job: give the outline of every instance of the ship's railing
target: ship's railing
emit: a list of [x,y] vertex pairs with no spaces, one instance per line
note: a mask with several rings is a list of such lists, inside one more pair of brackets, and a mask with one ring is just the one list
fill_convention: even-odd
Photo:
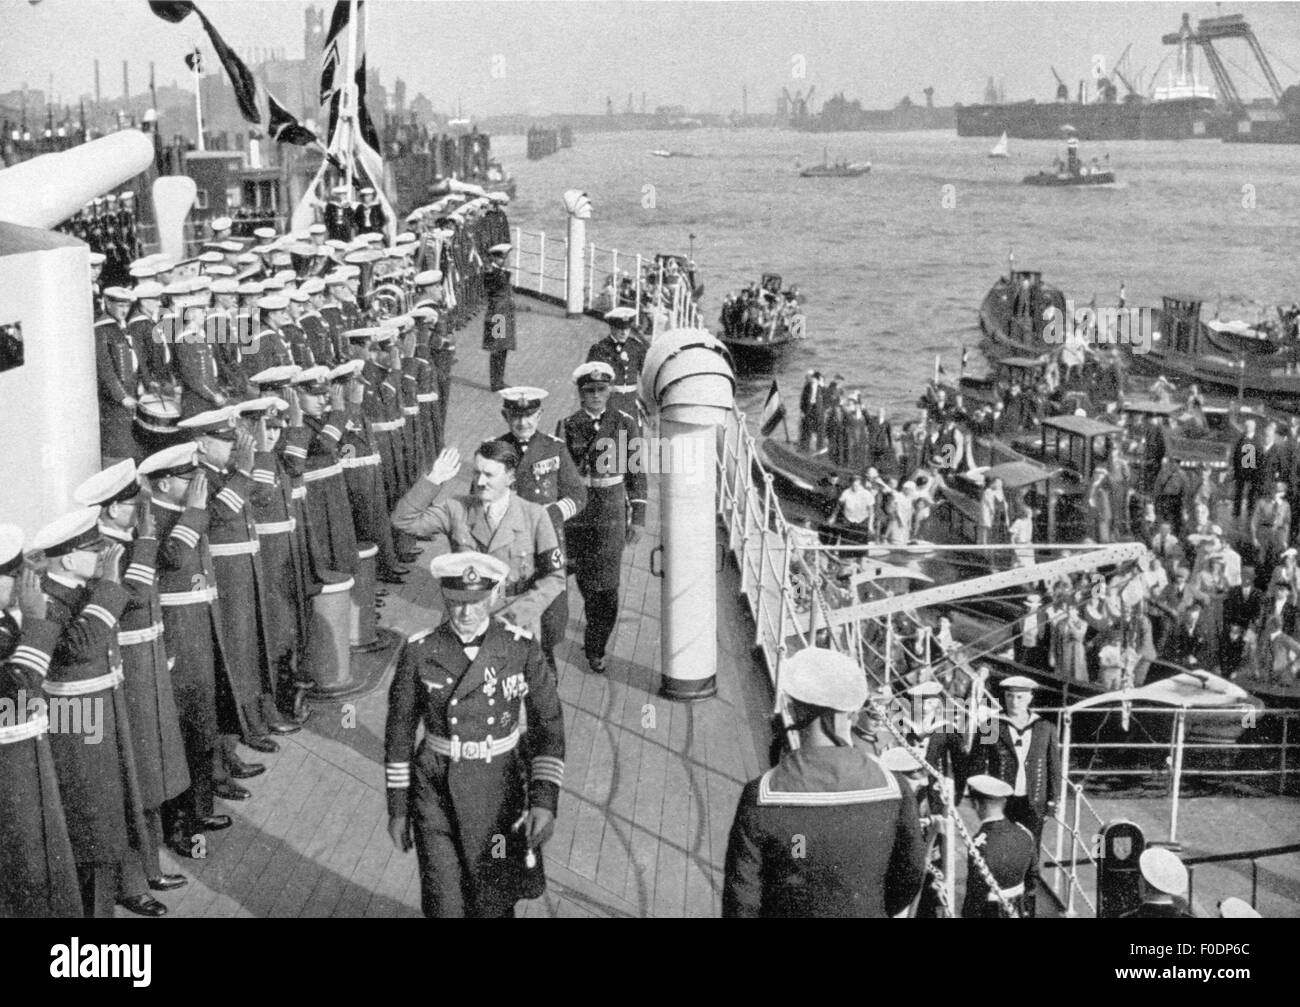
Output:
[[[603,248],[589,241],[584,251],[582,285],[584,310],[599,314],[621,305],[635,308],[642,319],[644,329],[653,335],[676,328],[699,327],[702,319],[689,283],[680,275],[674,283],[666,276],[663,262],[640,254]],[[513,262],[515,287],[555,298],[566,299],[570,268],[567,236],[515,228]]]

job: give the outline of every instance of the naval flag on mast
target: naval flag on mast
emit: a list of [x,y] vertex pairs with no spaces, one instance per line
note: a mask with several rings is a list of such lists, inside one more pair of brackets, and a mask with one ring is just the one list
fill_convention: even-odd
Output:
[[[343,164],[345,181],[350,185],[359,173],[363,184],[373,188],[383,213],[385,237],[391,242],[395,234],[395,214],[385,194],[383,160],[379,150],[380,142],[365,106],[365,68],[366,20],[363,0],[337,0],[323,49],[320,95],[322,104],[329,104],[328,150],[332,160]],[[314,222],[315,209],[326,202],[324,189],[326,165],[322,165],[294,213],[293,228],[303,228]]]
[[760,430],[761,435],[765,437],[770,436],[777,426],[784,423],[786,418],[786,410],[780,395],[777,382],[774,378],[762,411]]

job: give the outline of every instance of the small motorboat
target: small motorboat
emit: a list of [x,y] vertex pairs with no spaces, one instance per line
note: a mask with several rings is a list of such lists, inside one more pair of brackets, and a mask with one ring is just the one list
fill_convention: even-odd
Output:
[[858,177],[868,174],[871,169],[871,162],[854,162],[840,161],[833,164],[829,162],[826,148],[823,149],[823,162],[819,165],[812,165],[800,171],[800,176],[806,178],[833,177]]
[[1053,170],[1040,172],[1023,178],[1023,184],[1044,187],[1070,187],[1111,185],[1116,182],[1116,177],[1108,167],[1098,164],[1095,157],[1092,166],[1084,165],[1079,156],[1078,149],[1078,142],[1074,127],[1067,125],[1060,128],[1067,134],[1067,156],[1064,165],[1058,160]]

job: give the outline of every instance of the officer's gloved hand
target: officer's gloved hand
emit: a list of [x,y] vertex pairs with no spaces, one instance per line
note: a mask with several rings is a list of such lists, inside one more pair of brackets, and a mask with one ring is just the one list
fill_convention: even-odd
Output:
[[527,828],[527,841],[529,848],[538,849],[548,841],[554,831],[554,814],[548,809],[541,807],[532,807],[528,813]]
[[411,833],[409,827],[407,815],[390,816],[388,827],[388,832],[396,849],[400,852],[407,852],[411,849],[412,843]]

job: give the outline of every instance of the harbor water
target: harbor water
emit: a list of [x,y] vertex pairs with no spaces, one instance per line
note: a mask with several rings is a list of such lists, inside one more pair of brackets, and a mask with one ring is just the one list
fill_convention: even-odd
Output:
[[[1064,157],[1064,143],[1012,140],[1009,160],[989,160],[987,138],[959,138],[949,132],[799,134],[782,130],[706,130],[581,134],[572,148],[538,162],[524,159],[524,136],[493,137],[494,150],[518,177],[520,195],[510,208],[512,223],[564,234],[563,190],[583,186],[595,207],[587,236],[602,248],[645,253],[688,253],[690,233],[705,285],[704,314],[714,328],[724,295],[769,271],[800,287],[810,339],[787,356],[777,378],[792,408],[808,368],[843,374],[850,388],[861,388],[871,409],[883,406],[897,419],[908,418],[939,354],[949,374],[957,374],[962,346],[970,347],[970,372],[982,373],[976,308],[1013,250],[1017,267],[1038,269],[1078,304],[1113,305],[1123,283],[1129,305],[1158,305],[1162,294],[1192,294],[1204,300],[1204,318],[1256,320],[1256,311],[1300,299],[1293,258],[1300,229],[1300,182],[1294,177],[1294,147],[1202,141],[1083,144],[1084,163],[1107,157],[1119,180],[1116,188],[1035,190],[1020,180]],[[832,160],[872,161],[872,173],[860,178],[799,179],[795,166],[821,162],[823,144]],[[742,408],[751,408],[769,386],[767,377],[753,377],[739,391]],[[649,154],[657,148],[695,156],[665,158]]]

